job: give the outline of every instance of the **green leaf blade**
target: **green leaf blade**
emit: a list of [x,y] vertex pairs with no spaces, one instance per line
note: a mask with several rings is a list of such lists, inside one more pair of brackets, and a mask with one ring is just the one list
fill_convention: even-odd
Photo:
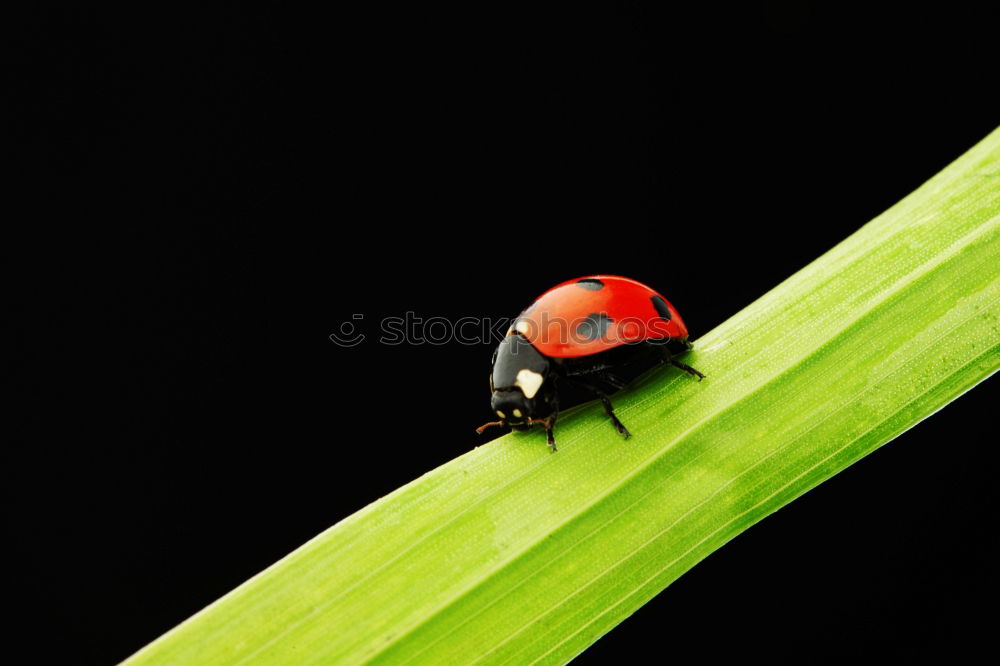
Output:
[[1000,364],[1000,133],[996,132],[887,212],[697,342],[688,362],[709,375],[700,383],[671,368],[651,372],[615,397],[616,410],[635,435],[626,442],[608,425],[599,405],[587,405],[562,415],[557,431],[561,451],[550,455],[539,433],[512,434],[480,447],[427,474],[340,523],[133,656],[128,663],[565,663],[729,539],[914,425],[995,372]]

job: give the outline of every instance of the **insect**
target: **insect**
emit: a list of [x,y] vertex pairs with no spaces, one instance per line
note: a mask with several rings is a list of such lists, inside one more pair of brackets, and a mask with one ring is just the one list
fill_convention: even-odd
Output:
[[490,381],[492,409],[500,420],[486,423],[476,430],[480,433],[492,426],[509,426],[516,430],[527,430],[537,423],[545,428],[549,447],[556,452],[553,429],[559,409],[559,385],[574,384],[600,399],[614,427],[627,439],[631,434],[615,414],[610,399],[601,384],[618,390],[626,384],[612,372],[623,367],[649,366],[654,363],[669,363],[700,379],[705,378],[702,373],[674,358],[692,349],[686,326],[675,308],[656,291],[637,281],[620,276],[594,275],[567,281],[547,291],[517,317],[494,353]]

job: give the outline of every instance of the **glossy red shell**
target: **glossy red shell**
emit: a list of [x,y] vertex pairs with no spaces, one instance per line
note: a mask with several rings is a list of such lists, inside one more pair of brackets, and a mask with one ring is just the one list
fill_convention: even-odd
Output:
[[[595,354],[627,344],[648,340],[685,339],[689,335],[685,325],[676,310],[662,295],[640,282],[620,276],[594,275],[567,281],[545,292],[515,320],[511,330],[521,332],[540,353],[553,358],[573,358]],[[658,297],[669,311],[669,319],[664,318],[653,302]],[[603,286],[598,289],[596,280]]]

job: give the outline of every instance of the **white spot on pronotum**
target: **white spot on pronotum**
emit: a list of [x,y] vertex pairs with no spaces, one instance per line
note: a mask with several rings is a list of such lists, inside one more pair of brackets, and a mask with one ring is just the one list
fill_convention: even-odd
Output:
[[515,326],[515,330],[523,335],[527,336],[530,329],[529,323],[525,320],[519,320]]
[[513,416],[516,418],[520,418],[523,416],[522,412],[518,409],[515,408],[513,411]]
[[504,419],[506,418],[505,414],[501,411],[500,410],[496,410],[496,414],[502,419]]
[[543,382],[544,378],[541,374],[532,371],[528,369],[523,369],[518,372],[516,379],[515,385],[521,389],[526,398],[531,399],[535,396]]

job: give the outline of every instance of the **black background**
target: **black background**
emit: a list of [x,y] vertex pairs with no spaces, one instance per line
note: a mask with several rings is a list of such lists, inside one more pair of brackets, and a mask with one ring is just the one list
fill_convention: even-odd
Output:
[[[34,233],[6,245],[11,261],[13,342],[7,365],[17,393],[2,469],[5,549],[14,561],[6,603],[20,617],[12,642],[64,663],[113,664],[339,519],[481,442],[472,429],[490,416],[486,381],[492,345],[379,345],[378,322],[386,316],[507,318],[558,281],[590,273],[625,273],[664,291],[699,337],[911,191],[992,130],[999,118],[986,92],[995,84],[995,41],[989,17],[960,7],[849,9],[842,3],[763,3],[743,10],[625,7],[516,8],[504,5],[311,13],[292,9],[198,8],[33,10],[3,23],[13,76],[15,190],[29,197],[18,228]],[[890,661],[988,648],[995,592],[994,379],[740,537],[698,566],[581,657],[580,663],[602,663],[647,650],[665,656],[777,662]],[[368,340],[352,350],[336,346],[326,337],[356,313]]]

